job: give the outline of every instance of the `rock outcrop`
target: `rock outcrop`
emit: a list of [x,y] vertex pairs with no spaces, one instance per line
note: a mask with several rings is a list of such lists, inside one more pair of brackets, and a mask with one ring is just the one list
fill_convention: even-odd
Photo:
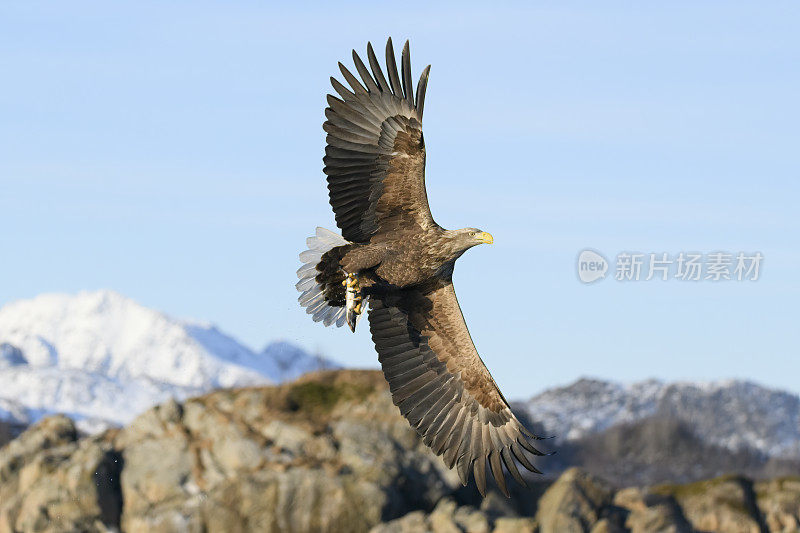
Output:
[[800,477],[793,478],[783,478],[756,483],[754,487],[757,505],[766,525],[770,531],[800,531]]
[[115,442],[124,456],[122,528],[129,532],[188,531],[365,531],[383,520],[394,518],[413,508],[429,508],[454,489],[455,479],[417,439],[412,429],[394,411],[379,374],[345,371],[325,373],[284,386],[219,391],[183,403],[169,402],[145,413],[119,434]]
[[583,470],[571,467],[555,480],[532,476],[529,489],[515,487],[509,500],[494,489],[482,500],[473,486],[461,487],[456,475],[426,448],[393,405],[381,373],[362,371],[329,371],[307,376],[287,385],[218,391],[180,403],[171,401],[147,411],[125,428],[81,439],[73,421],[63,416],[46,417],[0,450],[0,533],[39,531],[214,532],[301,532],[334,531],[387,533],[436,532],[570,532],[797,531],[800,524],[800,477],[757,482],[731,475],[698,483],[619,489]]
[[686,518],[697,531],[714,531],[752,533],[758,533],[765,529],[762,516],[757,507],[752,481],[739,476],[724,476],[710,480],[675,486],[663,485],[655,488],[654,493],[673,496],[679,504]]
[[618,491],[615,495],[613,504],[627,512],[625,519],[624,527],[633,533],[644,533],[656,531],[663,533],[679,533],[691,531],[691,526],[684,516],[682,511],[675,499],[670,496],[656,494],[637,488],[628,488]]
[[29,531],[105,531],[116,527],[120,521],[121,497],[119,478],[122,466],[121,459],[108,438],[102,437],[79,440],[74,423],[65,416],[53,416],[45,419],[0,450],[0,532]]
[[508,517],[496,516],[490,512],[467,505],[459,505],[453,498],[447,498],[440,501],[432,512],[415,511],[407,514],[401,518],[375,526],[370,533],[398,533],[437,532],[504,533],[533,533],[538,530],[536,519],[529,517],[520,517],[516,516]]
[[536,516],[542,533],[556,533],[564,531],[589,531],[596,524],[602,520],[608,522],[614,510],[611,506],[614,492],[606,483],[575,468],[566,471],[545,493],[540,500],[538,511]]

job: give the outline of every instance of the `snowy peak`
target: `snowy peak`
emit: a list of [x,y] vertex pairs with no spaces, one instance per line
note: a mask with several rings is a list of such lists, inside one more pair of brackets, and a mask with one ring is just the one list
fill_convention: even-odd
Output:
[[336,366],[285,343],[278,348],[256,353],[208,323],[180,320],[146,307],[113,291],[96,291],[73,294],[48,294],[6,305],[0,311],[0,417],[20,419],[20,405],[28,410],[30,420],[49,412],[65,412],[80,420],[99,419],[122,423],[154,404],[172,397],[182,398],[217,388],[272,383],[295,377],[306,371]]
[[74,369],[101,374],[113,379],[145,378],[186,387],[226,387],[238,384],[263,382],[265,375],[269,378],[270,365],[261,363],[253,352],[208,325],[185,323],[143,306],[114,291],[82,292],[75,296],[59,294],[42,295],[30,300],[16,302],[0,309],[0,340],[18,348],[32,367],[56,367],[62,369]]
[[683,382],[667,383],[651,380],[626,385],[594,379],[582,379],[568,386],[546,390],[522,405],[532,419],[543,424],[547,432],[559,435],[565,440],[575,440],[623,423],[634,422],[650,417],[657,416],[681,420],[694,430],[697,435],[706,441],[732,450],[752,449],[770,456],[800,458],[800,396],[786,392],[767,388],[748,381],[732,380],[705,383]]

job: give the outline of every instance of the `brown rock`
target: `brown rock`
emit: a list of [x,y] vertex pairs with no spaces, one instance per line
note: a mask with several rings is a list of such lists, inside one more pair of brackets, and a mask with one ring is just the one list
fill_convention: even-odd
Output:
[[790,477],[756,483],[754,487],[758,507],[764,517],[766,524],[770,531],[777,532],[800,532],[800,477]]
[[460,506],[451,498],[445,498],[439,502],[431,513],[427,514],[420,511],[411,512],[402,517],[374,527],[370,533],[491,533],[533,533],[536,529],[536,522],[531,518],[500,518],[494,521],[484,512],[469,506]]
[[694,529],[711,532],[729,532],[758,533],[764,529],[756,504],[751,481],[739,476],[725,476],[709,480],[683,485],[662,485],[654,488],[653,493],[674,497],[681,507],[683,513]]
[[580,532],[589,531],[603,516],[605,509],[612,501],[613,491],[606,483],[576,468],[571,468],[564,472],[554,484],[545,492],[540,501],[536,517],[542,533]]
[[125,494],[122,527],[129,532],[160,531],[366,531],[384,519],[401,515],[418,506],[429,506],[453,489],[455,480],[443,475],[439,463],[393,406],[381,377],[377,372],[327,372],[282,386],[219,391],[181,403],[170,402],[146,412],[120,433],[115,444],[124,451],[125,465],[121,486]]
[[6,485],[25,463],[25,462],[38,453],[43,450],[75,442],[77,438],[77,431],[73,422],[67,416],[59,415],[45,418],[12,441],[0,451],[0,482],[5,490]]
[[400,518],[374,526],[369,533],[425,533],[431,531],[427,521],[427,515],[422,511],[414,511]]
[[535,533],[538,527],[536,522],[533,518],[527,517],[524,518],[516,517],[514,518],[498,518],[495,522],[495,526],[492,533]]
[[602,518],[592,526],[590,533],[624,533],[626,530],[615,522],[607,518]]
[[0,532],[57,531],[105,531],[118,525],[121,502],[118,476],[123,464],[104,435],[78,441],[75,427],[71,420],[63,416],[47,417],[0,450]]
[[647,533],[651,532],[668,533],[677,533],[690,532],[692,528],[683,515],[674,497],[650,493],[637,488],[627,488],[616,492],[613,504],[629,511],[624,526],[633,533]]

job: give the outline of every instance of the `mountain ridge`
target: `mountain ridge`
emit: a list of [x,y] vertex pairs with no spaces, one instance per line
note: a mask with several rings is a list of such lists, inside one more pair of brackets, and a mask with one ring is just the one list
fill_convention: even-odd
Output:
[[751,450],[776,458],[800,458],[800,396],[793,393],[767,387],[751,381],[734,379],[706,382],[665,382],[653,379],[627,384],[592,378],[582,378],[568,385],[549,389],[524,402],[516,402],[515,406],[524,410],[529,417],[543,426],[545,432],[555,434],[564,442],[575,441],[622,424],[636,422],[652,417],[672,418],[688,425],[704,441],[734,451]]
[[102,290],[67,294],[47,294],[10,303],[0,308],[0,405],[0,418],[26,425],[49,413],[66,413],[79,422],[82,430],[92,432],[107,426],[123,424],[151,406],[171,398],[182,399],[215,389],[276,383],[296,377],[306,371],[339,367],[336,363],[308,353],[284,341],[270,344],[261,353],[250,349],[208,322],[179,319],[146,307],[114,291]]

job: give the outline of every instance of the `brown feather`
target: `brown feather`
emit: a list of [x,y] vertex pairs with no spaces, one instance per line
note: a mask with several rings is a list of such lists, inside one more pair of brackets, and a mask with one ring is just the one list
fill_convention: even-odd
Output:
[[402,98],[403,94],[400,80],[398,74],[395,55],[391,38],[389,38],[386,47],[386,56],[387,72],[392,91],[395,95]]
[[489,454],[489,463],[493,477],[496,482],[498,487],[506,497],[510,497],[510,495],[506,485],[501,463],[500,452],[498,449],[494,449]]
[[354,49],[352,55],[356,68],[364,83],[367,89],[371,93],[376,92],[380,92],[379,88],[374,80],[367,70],[364,64]]
[[524,453],[517,443],[513,443],[510,448],[515,458],[528,470],[535,473],[541,473],[537,468],[533,466],[524,454]]
[[371,43],[368,43],[367,48],[368,60],[373,74],[382,92],[389,90],[389,86],[380,67],[380,64],[376,57]]
[[[393,231],[403,224],[412,224],[422,229],[433,227],[435,223],[430,213],[424,183],[425,149],[414,98],[406,98],[402,85],[410,74],[410,59],[407,55],[403,58],[404,82],[399,77],[390,39],[387,43],[387,69],[389,81],[384,77],[371,46],[368,44],[367,55],[373,76],[357,53],[353,52],[353,60],[361,81],[340,62],[339,69],[349,88],[331,77],[331,84],[341,99],[329,95],[324,128],[328,135],[324,171],[328,177],[331,205],[344,238],[351,242],[364,243],[381,230]],[[367,187],[359,190],[362,195],[360,199],[349,197],[347,201],[340,196],[344,193],[334,185],[345,181],[349,182],[360,181]],[[360,169],[359,174],[351,170],[354,166]],[[395,218],[400,213],[402,220]]]
[[423,118],[424,102],[427,86],[429,74],[431,66],[429,64],[423,71],[420,77],[417,87],[415,101],[415,106],[420,122]]
[[501,456],[506,468],[515,480],[523,487],[527,487],[526,483],[519,472],[510,451],[510,447],[504,447],[501,451]]
[[486,458],[484,455],[480,455],[473,461],[474,469],[474,475],[476,486],[482,497],[485,497],[486,493]]
[[353,90],[355,95],[366,95],[367,91],[352,73],[339,61],[338,65],[341,72]]
[[505,466],[516,481],[522,480],[512,458],[512,453],[529,470],[535,469],[521,451],[531,447],[520,430],[522,426],[514,416],[476,352],[464,322],[450,281],[441,281],[430,287],[371,294],[370,322],[376,347],[395,402],[435,453],[442,455],[448,467],[455,466],[462,481],[473,471],[479,490],[485,491],[486,461],[501,491],[507,493],[502,464],[511,461],[512,467]]
[[411,75],[410,52],[410,45],[408,39],[404,45],[401,55],[402,82],[405,99],[413,106],[414,104],[414,98]]

